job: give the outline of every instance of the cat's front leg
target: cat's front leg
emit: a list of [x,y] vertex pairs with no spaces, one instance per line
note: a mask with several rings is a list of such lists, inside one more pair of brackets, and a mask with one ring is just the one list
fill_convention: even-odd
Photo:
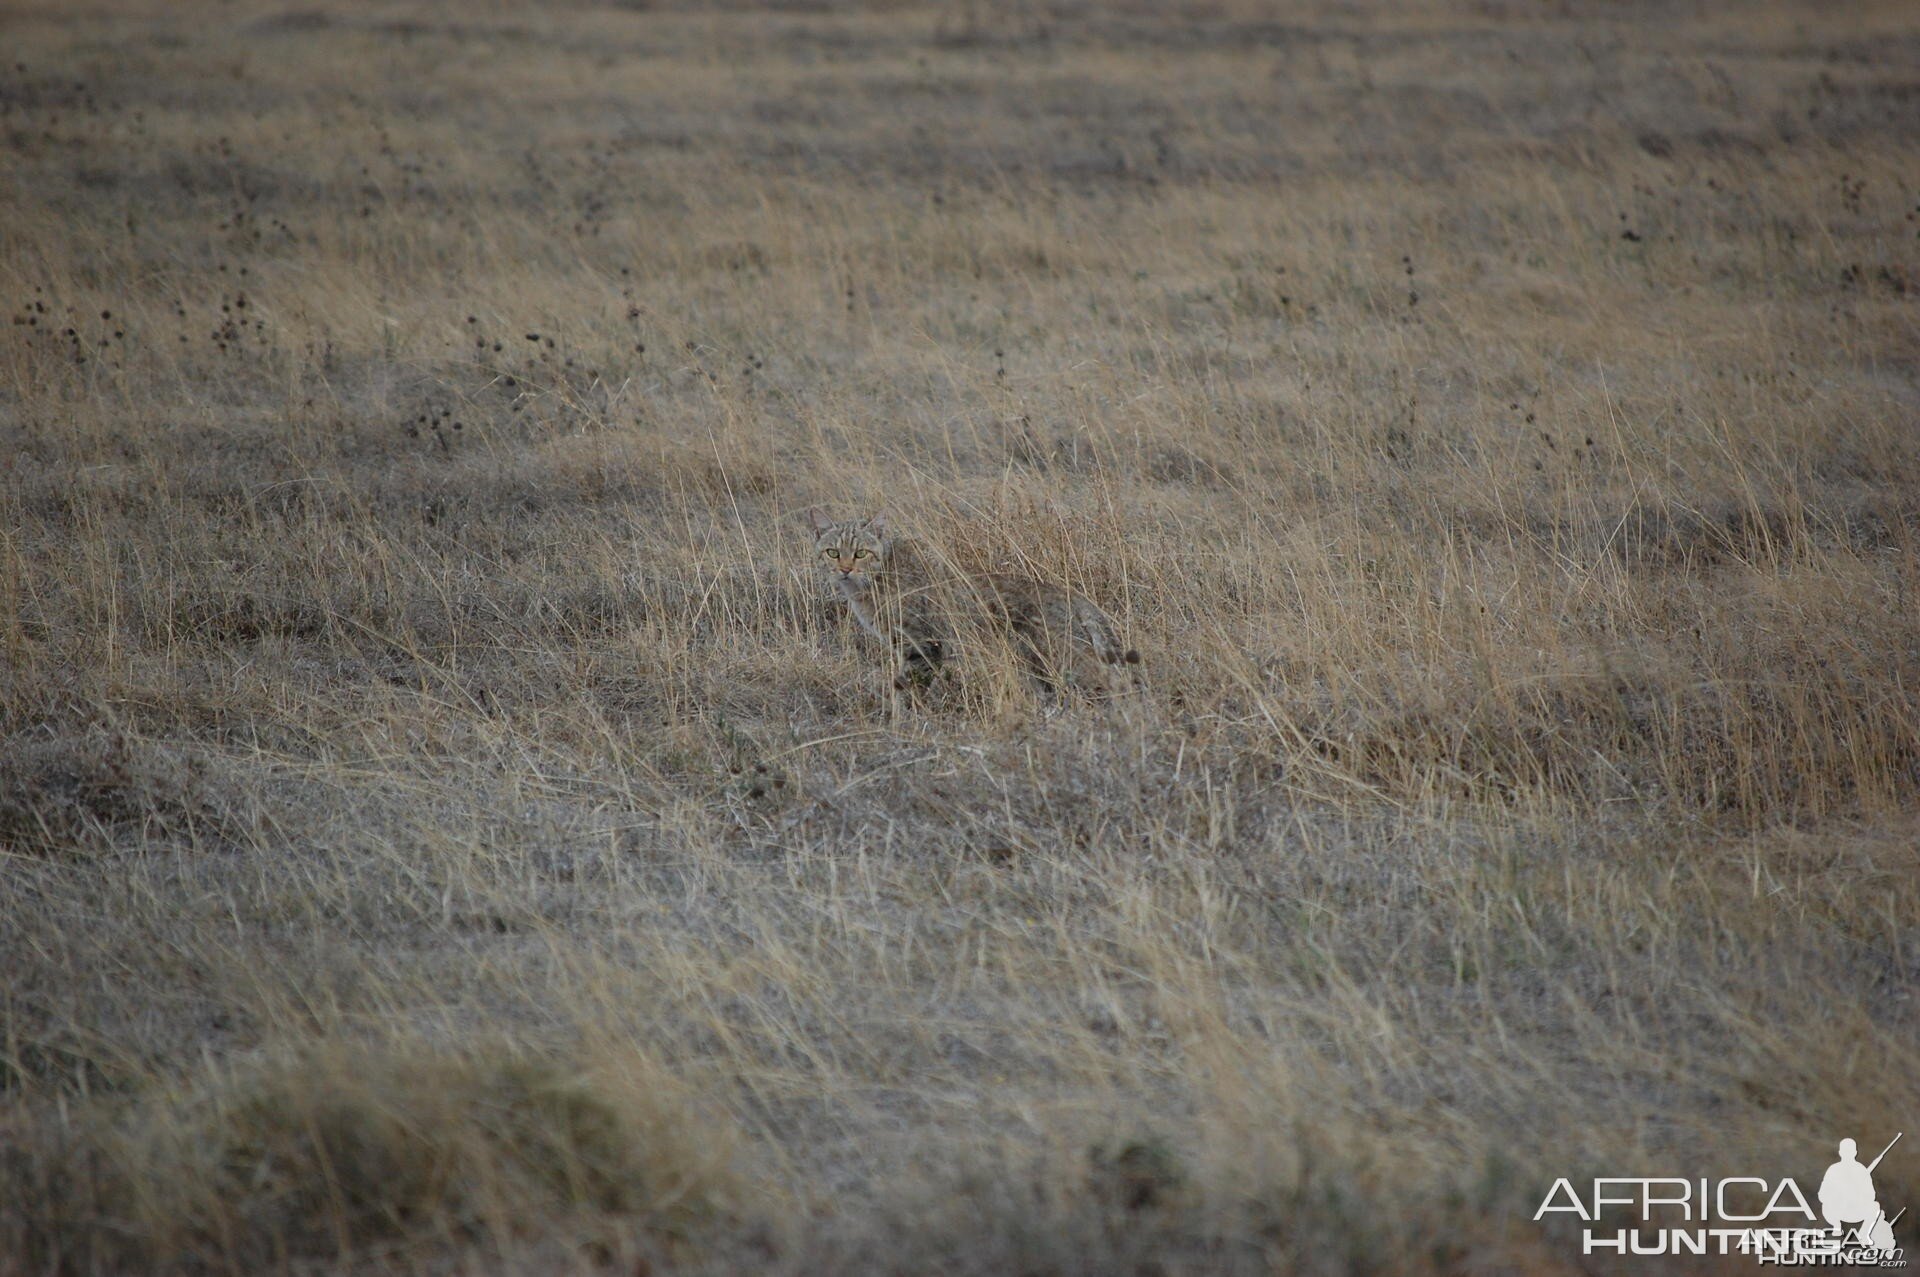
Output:
[[896,633],[896,650],[902,660],[893,684],[898,691],[928,687],[937,675],[945,657],[945,646],[940,640],[928,637],[915,637],[901,630]]

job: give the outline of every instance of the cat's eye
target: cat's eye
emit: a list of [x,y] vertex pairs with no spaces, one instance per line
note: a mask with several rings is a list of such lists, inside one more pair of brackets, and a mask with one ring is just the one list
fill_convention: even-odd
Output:
[[862,559],[871,557],[871,552],[864,549],[859,549],[854,552],[855,559]]
[[840,551],[837,549],[828,549],[824,552],[825,556],[837,560],[840,556]]

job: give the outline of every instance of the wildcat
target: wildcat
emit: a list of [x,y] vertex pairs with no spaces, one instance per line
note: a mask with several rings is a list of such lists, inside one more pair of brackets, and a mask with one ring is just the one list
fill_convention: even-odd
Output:
[[951,656],[970,625],[987,624],[1011,638],[1035,678],[1049,690],[1064,684],[1091,691],[1101,686],[1087,659],[1106,665],[1138,664],[1139,652],[1122,644],[1114,621],[1092,601],[1076,591],[1012,573],[957,574],[940,582],[910,545],[893,537],[885,512],[866,518],[835,521],[816,509],[808,514],[815,536],[815,561],[863,631],[887,645],[901,663],[893,685],[900,690],[927,684]]

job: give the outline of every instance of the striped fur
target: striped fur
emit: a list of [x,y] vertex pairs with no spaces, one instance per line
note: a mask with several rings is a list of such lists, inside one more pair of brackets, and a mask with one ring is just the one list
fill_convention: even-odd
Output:
[[1138,664],[1140,653],[1124,644],[1114,620],[1088,597],[1076,591],[1011,573],[995,573],[936,583],[918,557],[892,537],[885,514],[835,522],[816,510],[809,514],[815,534],[815,561],[862,630],[887,645],[899,663],[894,686],[904,688],[928,683],[954,655],[970,621],[986,621],[1013,641],[1034,677],[1048,688],[1070,686],[1090,691],[1099,689],[1102,682],[1088,666]]

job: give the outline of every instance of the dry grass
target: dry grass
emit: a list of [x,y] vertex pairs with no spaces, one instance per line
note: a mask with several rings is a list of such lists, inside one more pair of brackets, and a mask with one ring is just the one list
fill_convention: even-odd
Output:
[[[1309,5],[686,6],[137,4],[90,10],[14,5],[0,80],[0,647],[0,1271],[300,1270],[929,1272],[1576,1271],[1578,1245],[1530,1216],[1555,1175],[1817,1173],[1836,1133],[1910,1129],[1920,1108],[1920,624],[1919,24],[1909,6]],[[885,667],[808,579],[804,509],[887,506],[956,563],[1018,560],[1098,594],[1146,655],[1144,690],[1108,705],[1051,702],[990,654],[921,700],[891,697]],[[1920,1204],[1913,1157],[1880,1169],[1882,1201]]]

